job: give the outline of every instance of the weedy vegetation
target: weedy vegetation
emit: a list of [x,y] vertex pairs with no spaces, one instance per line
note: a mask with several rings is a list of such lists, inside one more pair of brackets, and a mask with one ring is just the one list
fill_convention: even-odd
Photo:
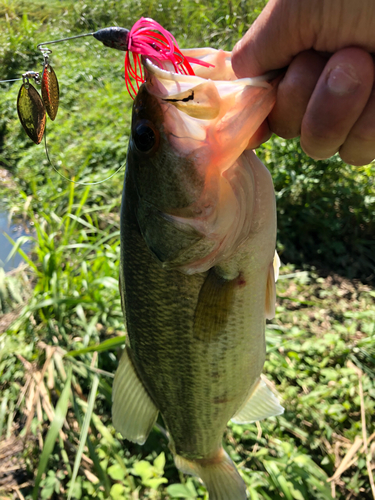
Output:
[[[181,475],[174,466],[161,419],[143,448],[123,440],[111,424],[111,386],[117,362],[126,335],[118,290],[119,249],[119,211],[124,170],[107,181],[90,187],[72,184],[60,178],[46,160],[43,144],[35,146],[23,131],[16,115],[16,100],[20,82],[0,85],[0,163],[12,176],[12,182],[1,186],[2,204],[19,218],[26,217],[33,228],[31,256],[24,254],[25,265],[9,274],[0,272],[0,499],[190,499],[207,499],[205,488],[197,479]],[[267,325],[268,358],[264,371],[282,396],[285,415],[247,426],[229,425],[225,439],[226,449],[236,463],[253,500],[375,499],[372,477],[375,466],[375,293],[374,289],[375,209],[374,164],[359,169],[342,163],[338,157],[316,163],[304,155],[297,142],[274,138],[258,152],[273,174],[278,202],[279,250],[284,265],[278,285],[277,318]],[[265,1],[198,2],[191,0],[86,1],[6,0],[0,2],[0,79],[16,78],[28,70],[41,70],[42,59],[35,47],[40,42],[93,31],[111,25],[130,27],[141,15],[151,17],[173,32],[182,47],[207,45],[230,50],[261,10]],[[47,142],[53,164],[64,176],[87,182],[98,182],[125,162],[132,104],[123,81],[123,54],[101,46],[92,37],[53,46],[51,61],[60,82],[61,104],[55,123],[47,122]],[[18,240],[13,250],[22,252]]]

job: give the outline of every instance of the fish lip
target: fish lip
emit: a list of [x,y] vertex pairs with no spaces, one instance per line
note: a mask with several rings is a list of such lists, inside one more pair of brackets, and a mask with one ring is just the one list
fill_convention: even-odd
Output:
[[[194,75],[188,75],[177,73],[163,69],[156,65],[148,58],[143,58],[143,64],[148,73],[153,76],[158,80],[163,79],[177,82],[178,83],[187,82],[192,84],[192,87],[204,82],[208,81],[208,79]],[[245,78],[233,80],[233,83],[241,84],[245,87],[246,86],[260,87],[268,89],[273,88],[272,82],[282,74],[285,70],[275,70],[260,76],[249,78]]]
[[144,66],[148,73],[154,76],[158,79],[163,79],[170,80],[178,82],[190,82],[194,83],[196,81],[198,85],[207,79],[200,77],[194,75],[188,75],[177,73],[163,69],[156,65],[148,58],[143,58],[143,62]]

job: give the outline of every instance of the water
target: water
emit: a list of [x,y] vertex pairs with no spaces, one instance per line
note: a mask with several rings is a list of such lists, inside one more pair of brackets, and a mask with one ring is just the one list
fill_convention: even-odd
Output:
[[[7,259],[13,247],[6,237],[3,233],[7,234],[15,241],[21,236],[30,236],[30,227],[24,223],[20,224],[21,223],[16,224],[12,223],[9,226],[9,213],[0,207],[0,265],[4,270],[6,272],[10,271],[18,266],[24,260],[18,252],[7,262]],[[32,247],[32,243],[30,241],[21,246],[22,250],[26,253],[30,252]]]

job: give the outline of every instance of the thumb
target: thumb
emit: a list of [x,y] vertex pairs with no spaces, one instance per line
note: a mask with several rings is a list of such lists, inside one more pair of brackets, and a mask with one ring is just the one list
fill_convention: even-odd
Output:
[[254,23],[245,35],[235,46],[232,53],[232,66],[235,73],[239,78],[259,76],[271,70],[279,69],[289,65],[295,55],[311,46],[308,35],[305,31],[303,39],[300,35],[301,29],[301,12],[302,4],[309,4],[310,2],[289,0],[291,1],[270,0]]
[[234,71],[239,78],[259,76],[270,70],[279,69],[287,66],[298,53],[311,49],[324,52],[333,53],[345,47],[357,46],[371,53],[375,52],[375,42],[373,34],[375,29],[375,0],[363,0],[356,2],[349,0],[269,0],[265,8],[250,29],[234,48],[232,56],[232,64]]

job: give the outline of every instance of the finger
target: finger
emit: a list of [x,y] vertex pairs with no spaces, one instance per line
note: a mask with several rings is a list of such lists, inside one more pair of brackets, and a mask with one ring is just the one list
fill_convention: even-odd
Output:
[[374,78],[374,66],[371,56],[364,50],[357,48],[347,48],[339,51],[330,58],[320,78],[308,104],[301,128],[301,146],[308,155],[316,159],[322,159],[330,157],[338,151],[361,114],[370,96]]
[[374,87],[364,110],[357,121],[352,128],[345,142],[339,151],[341,158],[349,164],[359,166],[369,164],[375,157],[375,90]]
[[246,149],[255,149],[265,142],[271,137],[272,133],[270,130],[267,120],[265,120],[258,129],[255,133],[250,139]]
[[311,96],[327,61],[326,58],[311,50],[300,53],[294,59],[289,66],[287,71],[277,90],[276,103],[268,118],[270,129],[279,136],[287,139],[296,137],[300,135],[302,120]]

